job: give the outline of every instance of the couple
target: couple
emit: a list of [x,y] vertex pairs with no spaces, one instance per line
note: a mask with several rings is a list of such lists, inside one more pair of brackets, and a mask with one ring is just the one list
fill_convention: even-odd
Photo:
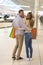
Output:
[[[17,30],[15,31],[15,35],[16,35],[16,45],[15,45],[15,48],[14,47],[13,56],[12,57],[15,60],[16,59],[16,60],[22,59],[22,57],[20,57],[21,51],[22,51],[22,46],[23,46],[23,39],[25,34],[26,55],[27,55],[28,60],[30,58],[31,59],[32,58],[32,34],[31,34],[31,30],[33,26],[33,24],[31,24],[33,22],[34,23],[34,21],[32,20],[32,13],[30,12],[27,14],[26,18],[24,18],[24,11],[23,10],[19,10],[19,14],[15,18],[12,24],[13,26]],[[30,56],[29,56],[29,49],[30,49]],[[17,51],[17,56],[15,55]],[[24,18],[24,21],[23,18]],[[31,27],[30,24],[31,24]],[[31,22],[29,23],[29,22]],[[28,49],[28,48],[30,48]]]

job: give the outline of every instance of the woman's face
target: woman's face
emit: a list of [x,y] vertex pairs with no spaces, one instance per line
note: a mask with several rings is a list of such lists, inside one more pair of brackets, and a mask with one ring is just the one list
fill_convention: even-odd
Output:
[[26,17],[28,20],[30,17],[30,15],[28,13]]
[[33,15],[28,13],[27,16],[27,17],[29,20],[32,16]]

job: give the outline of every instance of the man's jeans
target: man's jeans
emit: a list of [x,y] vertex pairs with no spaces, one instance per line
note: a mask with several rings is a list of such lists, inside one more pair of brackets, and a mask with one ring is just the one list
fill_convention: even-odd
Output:
[[[32,58],[32,34],[30,33],[25,33],[25,39],[26,51],[27,58]],[[29,54],[29,52],[30,53],[30,57]],[[30,48],[30,52],[29,51]]]

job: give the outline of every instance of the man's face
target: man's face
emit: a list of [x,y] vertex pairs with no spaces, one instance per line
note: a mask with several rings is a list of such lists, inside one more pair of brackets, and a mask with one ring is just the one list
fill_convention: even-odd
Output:
[[21,17],[24,18],[24,11],[21,11],[20,14]]

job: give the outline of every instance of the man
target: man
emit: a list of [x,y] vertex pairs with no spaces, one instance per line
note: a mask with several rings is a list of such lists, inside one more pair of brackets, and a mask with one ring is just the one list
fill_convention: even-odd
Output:
[[15,33],[16,37],[16,45],[13,52],[13,57],[11,57],[15,59],[15,56],[17,50],[17,54],[16,59],[18,60],[23,58],[21,57],[20,56],[21,52],[23,43],[24,34],[24,30],[29,30],[29,29],[23,22],[24,15],[24,11],[23,10],[19,10],[19,13],[15,18],[12,24],[14,25],[12,26],[16,29]]

